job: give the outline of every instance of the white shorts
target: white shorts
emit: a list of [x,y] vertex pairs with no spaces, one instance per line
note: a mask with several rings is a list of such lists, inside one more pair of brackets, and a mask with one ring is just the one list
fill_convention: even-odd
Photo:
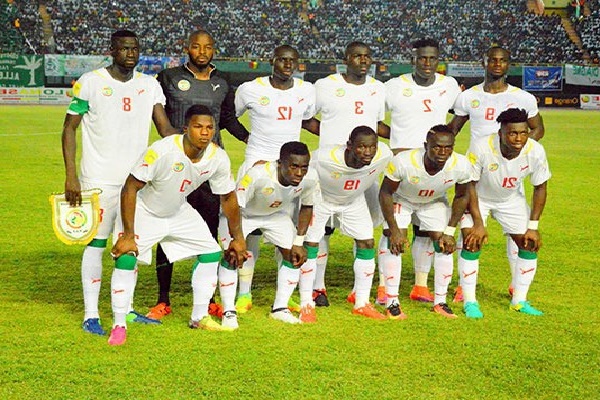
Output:
[[313,210],[313,218],[307,232],[305,241],[310,242],[319,242],[324,235],[325,227],[330,217],[334,227],[341,229],[342,233],[356,240],[366,240],[373,239],[373,223],[370,217],[369,210],[364,196],[360,196],[350,204],[338,205],[331,204],[322,201],[314,205]]
[[[524,234],[527,230],[527,225],[530,215],[530,211],[525,196],[515,196],[511,199],[501,203],[479,199],[479,206],[484,225],[487,225],[487,218],[490,214],[502,226],[504,234]],[[465,213],[460,222],[461,228],[471,228],[473,225],[471,214]]]
[[261,230],[264,236],[265,240],[283,249],[291,249],[296,232],[295,225],[287,211],[282,211],[267,216],[245,217],[242,218],[242,229],[245,238],[252,232],[257,229]]
[[[152,247],[159,242],[169,261],[172,262],[204,254],[219,252],[221,248],[213,238],[203,218],[186,201],[175,215],[168,217],[158,217],[148,212],[140,203],[138,198],[135,214],[135,240],[138,247],[138,261],[142,264],[150,264],[152,260]],[[121,218],[119,213],[115,226],[114,243],[123,230]]]
[[95,239],[107,239],[113,231],[118,211],[120,207],[120,196],[122,185],[103,185],[86,181],[80,181],[81,189],[86,190],[97,188],[101,189],[103,191],[99,194],[100,210],[100,221],[98,230]]
[[447,225],[451,214],[451,209],[445,198],[431,203],[421,204],[405,201],[394,204],[394,216],[397,224],[400,229],[406,229],[410,223],[417,223],[421,231],[432,232],[443,232]]
[[371,217],[374,228],[382,224],[384,220],[379,201],[379,192],[380,188],[378,182],[374,182],[365,192],[364,194]]

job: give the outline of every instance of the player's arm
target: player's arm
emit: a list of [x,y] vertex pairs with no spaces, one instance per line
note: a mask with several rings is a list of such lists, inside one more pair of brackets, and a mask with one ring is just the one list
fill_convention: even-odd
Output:
[[529,250],[537,252],[541,246],[541,237],[537,225],[544,209],[547,196],[547,181],[534,187],[532,198],[532,204],[530,216],[530,221],[528,224],[528,228],[523,238],[524,246]]
[[230,86],[229,90],[221,104],[220,119],[219,125],[221,129],[225,129],[240,141],[247,143],[250,132],[241,124],[236,116],[235,109],[235,93]]
[[78,179],[76,167],[76,131],[84,115],[74,114],[66,114],[63,125],[62,136],[62,149],[65,168],[65,199],[73,206],[81,204],[81,187]]
[[479,251],[483,244],[487,243],[487,232],[484,225],[479,206],[479,202],[476,187],[476,182],[469,182],[468,187],[469,198],[468,207],[469,212],[473,221],[473,227],[468,229],[463,229],[463,247],[472,252]]
[[299,267],[306,262],[307,256],[306,248],[303,246],[304,238],[313,215],[313,205],[302,205],[299,210],[297,231],[291,251],[291,259],[294,266]]
[[147,184],[130,174],[127,179],[121,191],[121,218],[123,226],[123,232],[116,242],[111,251],[111,254],[115,259],[122,255],[133,252],[137,257],[138,251],[135,241],[135,232],[134,227],[135,213],[137,198],[137,193]]
[[378,136],[387,139],[391,138],[390,137],[390,127],[382,121],[379,121],[378,124],[377,128],[377,132]]
[[400,183],[387,178],[389,177],[384,177],[383,181],[380,188],[379,196],[379,200],[383,216],[388,225],[390,233],[389,240],[389,248],[392,253],[393,254],[397,255],[403,252],[405,247],[408,243],[406,236],[399,228],[394,217],[394,207],[393,194],[397,189]]
[[312,118],[305,120],[302,121],[302,128],[306,130],[315,135],[319,136],[320,134],[320,120],[317,119],[313,117]]
[[463,116],[454,115],[452,119],[448,124],[448,125],[454,134],[456,136],[460,131],[464,125],[469,119],[469,115]]
[[229,247],[226,251],[225,258],[232,267],[241,267],[246,259],[246,243],[243,234],[241,224],[241,215],[235,191],[232,191],[228,193],[220,196],[220,202],[223,213],[227,219],[229,232],[232,238]]
[[543,138],[545,131],[543,120],[539,112],[538,114],[528,119],[527,122],[530,129],[529,136],[530,137],[535,140],[538,141]]
[[161,137],[169,136],[174,134],[178,134],[183,133],[172,126],[166,114],[166,112],[162,104],[156,103],[153,108],[152,118],[158,132]]

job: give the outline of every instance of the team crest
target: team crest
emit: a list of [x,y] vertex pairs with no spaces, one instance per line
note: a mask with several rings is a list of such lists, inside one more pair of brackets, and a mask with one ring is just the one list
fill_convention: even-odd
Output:
[[188,91],[190,88],[191,87],[191,83],[188,81],[184,79],[181,79],[177,84],[178,88],[182,91]]
[[341,173],[336,171],[335,171],[331,173],[331,177],[334,179],[339,179],[341,177]]
[[265,96],[262,96],[258,101],[260,105],[265,106],[271,103],[269,97]]
[[418,184],[420,182],[420,178],[417,176],[412,176],[409,178],[409,182],[412,184]]
[[491,163],[490,165],[489,163],[488,170],[491,172],[497,171],[499,167],[500,166],[496,163]]
[[342,88],[340,88],[335,91],[335,95],[338,97],[342,97],[345,96],[345,90]]
[[113,89],[110,87],[103,87],[101,92],[102,92],[103,95],[107,97],[112,96],[113,92]]
[[266,196],[267,196],[271,195],[274,191],[274,188],[270,187],[267,187],[262,189],[262,193]]
[[472,100],[471,104],[471,108],[477,109],[480,105],[480,101],[476,99],[474,100]]
[[408,97],[412,96],[413,92],[411,88],[405,88],[402,93],[404,95],[402,96]]
[[174,172],[179,172],[183,171],[184,167],[184,164],[182,162],[178,162],[173,164],[172,168]]

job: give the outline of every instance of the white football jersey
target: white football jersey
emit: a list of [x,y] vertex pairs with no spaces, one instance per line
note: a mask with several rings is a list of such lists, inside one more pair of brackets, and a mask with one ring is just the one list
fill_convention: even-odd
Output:
[[523,196],[521,188],[523,181],[529,175],[531,184],[535,186],[543,183],[550,179],[551,175],[543,146],[534,140],[530,139],[526,142],[519,155],[511,160],[504,158],[500,152],[499,135],[493,135],[471,147],[468,154],[469,160],[473,166],[473,180],[478,182],[476,188],[479,197],[487,201],[498,202],[505,202],[514,196]]
[[171,135],[152,144],[134,167],[131,173],[137,179],[147,183],[145,187],[138,192],[138,201],[150,212],[159,217],[165,217],[174,215],[186,201],[186,197],[203,183],[209,181],[212,192],[217,195],[227,194],[235,190],[235,183],[232,178],[230,160],[227,154],[222,148],[211,142],[205,150],[199,162],[194,163],[184,154],[183,135]]
[[327,202],[340,205],[349,204],[364,193],[374,183],[379,181],[380,174],[385,170],[392,156],[392,152],[386,144],[379,142],[377,151],[370,164],[358,169],[353,168],[346,165],[344,157],[346,146],[337,146],[330,148],[319,149],[312,154],[311,161],[311,165],[317,170],[322,198]]
[[276,89],[269,83],[269,77],[260,77],[244,83],[236,91],[235,100],[236,116],[240,116],[248,110],[251,127],[245,154],[245,161],[252,164],[258,160],[273,161],[278,159],[281,146],[287,142],[299,140],[302,127],[302,121],[311,118],[315,115],[315,90],[313,84],[294,77],[294,83],[292,88],[285,90]]
[[485,92],[483,86],[483,82],[470,88],[461,93],[457,98],[454,107],[455,116],[469,116],[471,133],[470,141],[472,145],[481,139],[498,132],[500,125],[496,120],[500,113],[510,108],[518,108],[525,109],[529,118],[535,117],[539,113],[535,96],[519,88],[509,85],[505,92],[493,94]]
[[239,204],[242,209],[242,213],[244,217],[265,216],[269,215],[282,211],[291,211],[295,199],[299,197],[302,205],[312,206],[315,201],[315,197],[318,192],[318,181],[316,172],[313,168],[309,168],[308,172],[298,186],[284,186],[280,184],[278,179],[277,162],[269,162],[251,167],[247,172],[239,181],[237,185],[237,195]]
[[315,82],[317,112],[321,112],[320,123],[319,147],[323,148],[346,144],[353,129],[358,126],[369,126],[377,133],[378,122],[385,120],[385,87],[383,83],[369,76],[366,77],[366,82],[361,85],[348,84],[341,74],[332,74],[325,78],[320,79]]
[[410,149],[422,147],[426,139],[427,132],[435,125],[446,124],[448,111],[452,108],[460,90],[455,78],[435,73],[435,82],[429,86],[420,86],[414,80],[412,74],[405,74],[385,82],[386,94],[386,107],[391,114],[390,148],[395,149],[399,148]]
[[154,105],[165,104],[166,100],[159,83],[151,77],[135,71],[132,80],[123,83],[111,77],[105,67],[84,74],[75,84],[73,90],[74,98],[66,113],[83,115],[82,124],[82,153],[80,165],[80,179],[105,184],[120,185],[124,183],[132,167],[147,147]]
[[418,204],[430,203],[446,196],[446,192],[456,184],[464,184],[472,181],[471,167],[466,157],[455,152],[449,158],[441,171],[432,176],[426,170],[424,164],[425,148],[400,152],[394,156],[385,172],[385,176],[395,182],[400,182],[395,194],[401,201],[405,200],[411,203]]

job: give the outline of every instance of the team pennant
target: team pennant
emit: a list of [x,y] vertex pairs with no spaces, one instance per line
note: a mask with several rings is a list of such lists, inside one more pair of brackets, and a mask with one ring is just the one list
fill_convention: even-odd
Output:
[[98,229],[100,218],[100,210],[99,195],[102,191],[99,189],[93,189],[81,192],[82,200],[80,205],[72,207],[65,197],[64,193],[50,195],[49,199],[52,209],[52,225],[57,238],[67,245],[80,244],[88,244],[95,236]]

